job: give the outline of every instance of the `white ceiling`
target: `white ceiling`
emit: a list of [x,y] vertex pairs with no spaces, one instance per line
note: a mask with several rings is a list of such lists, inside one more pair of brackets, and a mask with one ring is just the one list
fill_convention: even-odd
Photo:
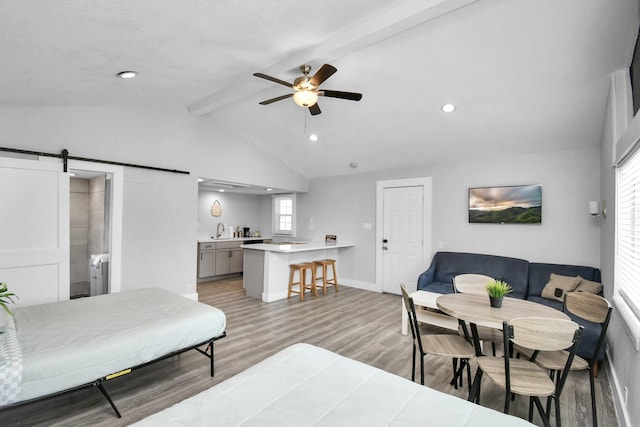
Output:
[[[525,1],[493,0],[329,0],[165,1],[103,0],[81,1],[1,0],[0,11],[0,107],[45,106],[139,106],[163,104],[184,106],[190,113],[218,119],[309,178],[353,173],[350,163],[356,162],[360,172],[447,161],[463,156],[487,156],[492,153],[527,152],[599,145],[610,72],[629,66],[639,21],[638,0],[547,0]],[[289,92],[286,87],[251,76],[259,71],[290,82],[299,75],[298,66],[306,62],[316,70],[325,62],[337,66],[338,72],[321,86],[326,89],[362,92],[362,102],[320,98],[321,115],[313,116],[287,99],[264,107],[257,102]],[[131,69],[140,73],[133,81],[114,78],[116,72]],[[445,114],[439,108],[449,101],[457,106],[455,113]],[[320,141],[310,142],[306,135],[317,132]]]

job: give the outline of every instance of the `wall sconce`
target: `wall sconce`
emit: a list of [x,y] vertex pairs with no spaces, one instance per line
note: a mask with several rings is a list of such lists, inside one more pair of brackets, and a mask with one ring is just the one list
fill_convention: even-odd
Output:
[[594,217],[601,217],[606,218],[606,203],[604,199],[602,202],[602,209],[600,209],[599,202],[597,201],[590,201],[589,204],[589,213]]

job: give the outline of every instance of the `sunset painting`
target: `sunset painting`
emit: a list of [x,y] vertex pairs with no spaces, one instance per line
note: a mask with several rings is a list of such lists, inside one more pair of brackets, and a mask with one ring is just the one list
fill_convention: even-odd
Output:
[[528,185],[524,186],[469,188],[469,223],[496,223],[503,224],[507,223],[520,224],[541,224],[541,216],[542,191],[540,185]]

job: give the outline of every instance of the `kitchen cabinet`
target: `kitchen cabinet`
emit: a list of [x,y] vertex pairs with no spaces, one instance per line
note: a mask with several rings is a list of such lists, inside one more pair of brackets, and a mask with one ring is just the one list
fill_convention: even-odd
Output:
[[242,272],[243,268],[243,249],[239,247],[243,242],[222,242],[220,243],[216,243],[217,247],[216,252],[216,275],[236,273]]
[[241,241],[220,241],[222,242],[199,243],[198,248],[198,279],[208,278],[209,277],[235,273],[241,273],[243,270],[243,259],[244,251],[240,246],[245,242]]
[[199,243],[198,264],[198,278],[202,278],[216,275],[216,248],[215,243]]

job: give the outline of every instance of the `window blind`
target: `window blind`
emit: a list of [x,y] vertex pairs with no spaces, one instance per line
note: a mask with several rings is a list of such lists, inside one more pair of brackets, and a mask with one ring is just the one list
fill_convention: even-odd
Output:
[[636,334],[640,327],[640,150],[629,156],[618,168],[617,173],[616,244],[614,301],[625,306],[620,311],[630,331],[634,331],[633,336],[637,346],[640,339]]

